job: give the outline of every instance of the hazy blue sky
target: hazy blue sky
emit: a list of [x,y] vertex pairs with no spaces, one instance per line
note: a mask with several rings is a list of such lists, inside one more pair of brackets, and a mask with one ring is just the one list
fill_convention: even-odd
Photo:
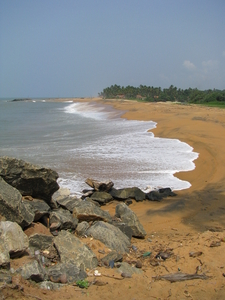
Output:
[[191,88],[207,89],[212,88],[225,89],[225,0],[0,0],[0,97],[62,97],[95,96],[107,86],[117,84],[122,86],[131,85],[135,86],[144,85],[166,88],[172,85],[182,88]]

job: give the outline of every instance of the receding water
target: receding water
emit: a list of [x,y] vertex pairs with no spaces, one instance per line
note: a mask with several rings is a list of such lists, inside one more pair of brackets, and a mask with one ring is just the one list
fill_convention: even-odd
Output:
[[156,138],[149,130],[156,126],[155,122],[133,121],[121,119],[118,112],[112,109],[107,109],[93,103],[77,103],[53,102],[42,100],[12,102],[0,100],[0,154],[23,159],[32,163],[46,166],[56,170],[59,174],[59,185],[65,187],[69,187],[72,193],[78,193],[88,186],[84,183],[86,178],[91,177],[98,180],[112,180],[116,188],[137,186],[144,190],[145,188],[171,187],[174,191],[190,187],[190,183],[180,180],[172,175],[179,171],[187,171],[195,168],[194,161],[198,156],[189,145],[176,139]]

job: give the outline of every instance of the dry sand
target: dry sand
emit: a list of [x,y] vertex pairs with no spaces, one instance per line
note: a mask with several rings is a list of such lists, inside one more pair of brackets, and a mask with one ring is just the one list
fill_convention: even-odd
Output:
[[[102,276],[97,279],[106,285],[99,286],[93,285],[86,290],[81,290],[77,287],[66,286],[59,291],[45,291],[37,289],[34,285],[20,279],[20,284],[24,287],[23,291],[8,289],[2,291],[8,299],[89,299],[150,299],[225,299],[225,220],[224,216],[225,208],[225,110],[216,108],[210,108],[193,105],[183,105],[171,103],[139,103],[134,101],[116,100],[102,100],[95,98],[91,100],[110,105],[124,112],[123,117],[128,119],[143,120],[151,120],[157,122],[157,128],[153,130],[155,136],[178,139],[187,143],[193,147],[195,152],[199,152],[199,157],[195,162],[196,166],[195,170],[176,174],[180,178],[188,181],[193,185],[189,189],[178,191],[176,197],[165,199],[161,202],[151,202],[133,203],[130,207],[137,214],[147,233],[147,237],[143,240],[139,239],[132,239],[132,244],[138,248],[137,252],[131,252],[125,260],[133,264],[139,258],[142,262],[143,274],[119,280],[120,276],[115,269],[99,268]],[[157,276],[175,273],[177,272],[192,274],[197,273],[209,276],[207,280],[197,279],[173,283],[163,280],[157,280]],[[160,251],[170,250],[173,254],[170,258],[154,266],[153,258]],[[100,242],[88,239],[82,240],[89,245],[100,259],[101,255],[97,250],[105,248]],[[113,215],[117,203],[113,203],[103,207]],[[193,257],[189,256],[189,252],[202,252],[201,256]],[[150,257],[143,258],[142,254],[147,251],[152,252]],[[94,277],[89,277],[88,281],[93,281]],[[83,99],[79,101],[90,101],[90,99]]]

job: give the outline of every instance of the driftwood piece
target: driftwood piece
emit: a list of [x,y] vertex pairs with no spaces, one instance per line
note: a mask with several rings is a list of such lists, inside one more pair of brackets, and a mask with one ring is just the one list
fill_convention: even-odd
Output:
[[171,282],[175,282],[188,280],[199,279],[205,280],[210,278],[210,277],[204,274],[192,274],[182,273],[178,272],[180,273],[168,274],[160,276],[153,277],[154,279],[159,280],[167,280]]

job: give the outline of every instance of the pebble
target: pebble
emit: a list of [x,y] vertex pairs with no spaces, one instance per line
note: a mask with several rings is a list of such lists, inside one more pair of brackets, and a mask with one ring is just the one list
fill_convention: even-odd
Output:
[[121,276],[125,278],[131,278],[133,276],[131,274],[123,272],[122,274],[121,272]]
[[132,249],[135,251],[137,251],[137,247],[133,245],[132,244]]
[[139,259],[136,263],[136,268],[142,268],[142,263]]

